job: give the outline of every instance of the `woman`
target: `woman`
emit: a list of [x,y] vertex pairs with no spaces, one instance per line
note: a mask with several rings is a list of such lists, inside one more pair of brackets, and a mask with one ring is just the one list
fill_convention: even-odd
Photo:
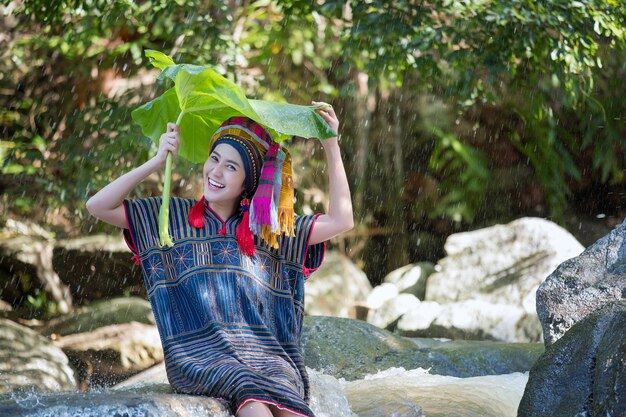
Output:
[[[139,167],[120,177],[102,189],[87,202],[87,208],[93,216],[121,228],[137,263],[141,264],[147,289],[163,345],[168,381],[177,392],[210,396],[224,400],[238,417],[314,416],[307,404],[309,392],[308,381],[300,348],[300,339],[304,309],[304,282],[309,273],[321,265],[325,249],[325,241],[353,227],[351,198],[337,137],[322,141],[329,167],[330,199],[327,213],[310,216],[293,216],[293,194],[289,153],[274,142],[268,132],[250,119],[239,117],[226,120],[211,139],[210,153],[203,169],[204,196],[197,202],[188,199],[171,198],[169,224],[174,244],[171,248],[159,247],[158,218],[160,198],[129,200],[124,198],[147,176],[162,169],[168,152],[176,156],[180,141],[178,126],[170,123],[161,138],[157,155]],[[317,111],[335,132],[340,124],[332,107]]]

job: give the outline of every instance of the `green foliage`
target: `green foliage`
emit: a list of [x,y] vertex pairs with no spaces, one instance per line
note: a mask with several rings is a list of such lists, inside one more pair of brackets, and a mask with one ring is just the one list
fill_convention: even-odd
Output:
[[[388,217],[398,208],[369,202],[399,199],[406,173],[418,171],[439,181],[438,198],[429,215],[469,223],[489,204],[481,199],[498,155],[487,152],[496,141],[514,149],[523,163],[532,167],[536,181],[542,186],[550,214],[558,218],[568,204],[572,186],[587,184],[621,184],[624,179],[624,104],[622,80],[626,77],[626,5],[618,0],[526,0],[436,1],[392,0],[345,1],[269,0],[229,2],[202,0],[143,0],[72,0],[58,1],[24,0],[10,15],[14,19],[0,56],[0,171],[5,192],[1,200],[19,214],[60,211],[67,223],[80,224],[85,217],[83,201],[112,178],[146,160],[156,149],[131,123],[130,111],[167,88],[145,71],[145,49],[165,50],[176,61],[210,65],[256,99],[308,104],[312,97],[340,104],[343,130],[346,162],[354,188],[376,194],[363,199],[363,218]],[[417,104],[418,97],[432,97],[445,106],[446,117],[436,131],[419,131],[427,110]],[[179,190],[190,191],[185,178],[193,165],[177,160],[176,169],[181,175],[172,185]],[[301,175],[312,188],[316,160],[303,153]],[[500,126],[488,118],[492,107],[511,118]],[[154,182],[140,185],[138,194],[160,192]],[[155,122],[153,136],[165,129],[165,119]]]
[[47,292],[40,289],[35,289],[33,295],[27,295],[26,303],[24,307],[30,311],[30,316],[37,318],[46,319],[58,314],[58,304],[53,300],[49,300],[48,297]]
[[490,178],[486,156],[478,150],[461,142],[454,134],[443,132],[437,129],[432,129],[436,139],[436,145],[431,155],[430,168],[441,178],[439,191],[442,195],[430,212],[431,216],[438,216],[447,217],[458,223],[463,222],[472,223],[476,210],[484,205],[484,198]]

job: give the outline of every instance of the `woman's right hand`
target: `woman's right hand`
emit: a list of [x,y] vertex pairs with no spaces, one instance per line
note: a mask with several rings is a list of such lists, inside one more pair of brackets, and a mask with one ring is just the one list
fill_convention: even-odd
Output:
[[171,152],[174,159],[177,155],[180,143],[180,134],[179,127],[174,123],[168,123],[166,133],[162,134],[160,138],[158,151],[154,159],[158,161],[161,166],[164,166],[168,152]]

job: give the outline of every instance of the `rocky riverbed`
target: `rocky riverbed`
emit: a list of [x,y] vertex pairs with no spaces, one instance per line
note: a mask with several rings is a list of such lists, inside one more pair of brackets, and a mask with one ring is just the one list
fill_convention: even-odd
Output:
[[[303,348],[312,384],[312,408],[318,416],[485,416],[552,417],[626,415],[623,326],[626,315],[626,225],[621,225],[585,250],[572,236],[558,226],[541,219],[521,219],[510,224],[451,236],[446,243],[447,256],[436,264],[416,263],[390,273],[382,285],[372,288],[363,273],[345,257],[330,252],[323,267],[307,281],[307,317],[304,324]],[[5,281],[0,324],[0,416],[108,415],[228,416],[227,410],[216,400],[172,394],[162,366],[162,351],[149,304],[143,297],[140,277],[129,263],[129,252],[112,237],[94,237],[80,242],[56,242],[50,235],[24,233],[4,240],[0,245],[0,276]],[[27,320],[11,308],[28,296],[23,282],[39,283],[64,314],[47,321]],[[114,271],[105,269],[113,258]]]

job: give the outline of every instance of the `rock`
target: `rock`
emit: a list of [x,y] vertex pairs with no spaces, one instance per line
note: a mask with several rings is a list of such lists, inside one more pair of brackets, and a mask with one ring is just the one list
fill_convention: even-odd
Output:
[[541,329],[536,317],[531,321],[521,307],[490,303],[478,300],[468,300],[459,302],[440,305],[433,302],[424,302],[414,306],[398,321],[397,332],[403,336],[416,337],[439,337],[455,339],[490,340],[512,342],[541,341]]
[[412,294],[399,294],[398,296],[385,302],[381,307],[375,310],[370,310],[367,317],[367,322],[372,324],[375,326],[393,331],[395,328],[398,321],[404,314],[417,308],[420,304],[420,300]]
[[90,332],[98,328],[111,325],[132,322],[136,322],[154,325],[155,321],[152,311],[150,303],[143,299],[136,297],[123,297],[95,302],[91,304],[75,310],[68,314],[56,318],[48,322],[42,333],[47,335],[54,334],[65,336],[65,335],[86,332]]
[[563,336],[547,347],[545,352],[531,369],[528,382],[518,410],[518,417],[622,416],[626,415],[626,364],[625,356],[626,348],[626,336],[624,332],[626,325],[626,301],[620,301],[607,305],[575,323]]
[[0,397],[0,412],[3,417],[41,417],[64,416],[99,417],[104,416],[139,416],[178,417],[200,416],[213,417],[232,417],[229,411],[219,400],[201,396],[186,395],[169,393],[135,391],[131,390],[112,393],[108,391],[92,391],[84,393],[68,393],[18,397]]
[[[311,369],[307,369],[310,385],[310,407],[317,417],[356,417],[350,410],[350,406],[343,392],[343,388],[337,379],[333,377]],[[121,390],[127,391],[130,390],[137,392],[163,392],[165,393],[172,392],[168,382],[164,364],[159,364],[111,388],[116,391]],[[213,400],[208,397],[207,400]]]
[[385,277],[384,282],[393,284],[398,288],[399,292],[411,294],[415,295],[420,300],[425,300],[426,284],[427,280],[430,275],[435,272],[434,265],[428,262],[421,262],[407,265],[392,272]]
[[386,302],[395,298],[399,293],[399,289],[395,284],[389,283],[384,283],[375,287],[374,287],[368,296],[366,302],[366,306],[370,311],[378,309],[382,307]]
[[54,269],[52,260],[54,241],[38,236],[28,236],[24,235],[5,238],[0,241],[0,276],[6,284],[2,290],[2,297],[7,300],[16,300],[16,304],[20,304],[26,295],[36,289],[42,289],[51,295],[52,299],[56,302],[58,311],[66,314],[70,309],[73,303],[70,290],[62,281]]
[[[477,300],[486,302],[485,306],[506,305],[517,307],[523,310],[527,322],[536,316],[535,299],[535,292],[540,283],[562,262],[581,253],[583,248],[569,233],[554,223],[539,218],[522,218],[505,225],[499,225],[475,231],[450,235],[445,246],[447,256],[438,263],[438,271],[428,278],[426,292],[426,300],[445,304],[468,300]],[[485,334],[491,324],[485,323]],[[479,322],[476,327],[484,327]],[[484,317],[491,316],[488,311]]]
[[146,292],[140,268],[131,260],[132,254],[121,236],[99,235],[57,241],[54,247],[53,258],[53,267],[69,287],[76,303],[82,304],[95,300],[125,295],[136,295],[146,298]]
[[537,310],[543,329],[543,334],[546,345],[553,343],[557,340],[574,324],[602,306],[610,302],[626,298],[626,222],[625,222],[584,251],[580,256],[563,263],[541,284],[537,292]]
[[365,274],[345,256],[335,252],[328,252],[321,267],[308,278],[305,288],[305,311],[307,315],[323,315],[339,317],[356,317],[356,306],[364,304],[372,288]]
[[470,341],[447,342],[428,339],[412,339],[404,338],[361,321],[341,318],[325,317],[305,317],[302,343],[306,366],[338,378],[343,378],[349,381],[358,379],[381,370],[397,367],[408,369],[424,368],[435,374],[463,377],[528,371],[536,359],[543,352],[543,345],[539,343],[529,344],[517,344]]
[[113,325],[99,328],[93,331],[60,337],[56,342],[57,346],[61,347],[81,374],[81,380],[84,387],[95,386],[107,386],[113,384],[163,361],[163,352],[159,335],[156,326],[133,322],[124,324]]
[[[430,330],[432,323],[437,319],[443,307],[438,303],[429,301],[423,301],[414,308],[406,312],[399,320],[395,330],[397,334],[409,337],[426,337],[435,332]],[[446,336],[435,336],[438,337],[448,337]]]
[[12,311],[12,306],[8,303],[2,300],[0,300],[0,312],[8,312]]
[[474,299],[487,301],[498,304],[506,304],[534,308],[534,304],[527,300],[528,294],[532,294],[540,283],[562,262],[580,254],[584,249],[568,232],[552,222],[537,218],[522,218],[505,225],[499,225],[484,229],[448,236],[445,247],[447,256],[438,263],[438,272],[429,277],[426,292],[426,299],[443,303]]
[[49,340],[30,329],[5,319],[0,319],[0,393],[21,390],[48,391],[59,391],[76,389],[76,379],[65,354]]

